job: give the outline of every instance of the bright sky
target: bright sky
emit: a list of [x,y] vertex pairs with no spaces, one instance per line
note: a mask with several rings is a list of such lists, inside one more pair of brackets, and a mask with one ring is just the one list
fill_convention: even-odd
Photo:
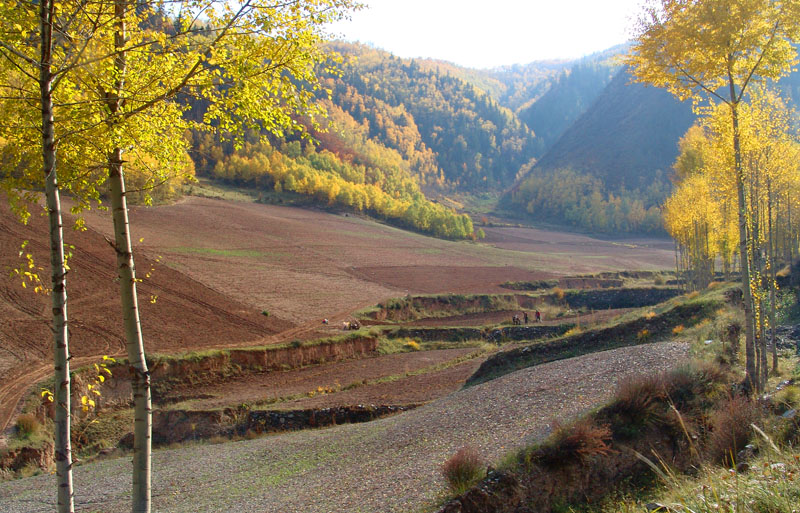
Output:
[[426,57],[441,59],[474,68],[487,68],[516,63],[524,64],[536,60],[580,57],[630,40],[632,25],[644,0],[360,0],[369,7],[353,14],[352,20],[332,26],[331,31],[346,40],[367,43],[405,58]]

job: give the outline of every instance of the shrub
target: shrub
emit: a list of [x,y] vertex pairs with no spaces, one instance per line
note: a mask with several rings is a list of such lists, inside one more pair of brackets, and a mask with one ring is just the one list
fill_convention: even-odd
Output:
[[677,409],[682,411],[700,399],[704,403],[706,396],[711,396],[716,390],[713,384],[724,383],[727,379],[727,374],[724,369],[717,364],[706,362],[691,362],[680,366],[665,374],[663,378],[664,382],[664,390]]
[[651,334],[649,330],[647,329],[643,329],[637,333],[637,340],[640,342],[648,342],[650,339]]
[[553,467],[562,466],[572,463],[585,463],[595,457],[609,454],[611,449],[608,443],[611,439],[611,431],[609,426],[597,424],[594,419],[586,417],[568,425],[563,425],[559,423],[554,424],[552,434],[544,444],[533,451],[530,457],[547,466]]
[[565,296],[565,291],[560,287],[554,287],[553,289],[553,293],[557,300],[559,301],[563,301]]
[[442,467],[442,472],[453,494],[458,495],[463,493],[484,476],[485,465],[477,450],[473,447],[463,447],[444,463]]
[[622,438],[629,438],[638,435],[640,431],[661,421],[662,409],[658,407],[665,400],[664,374],[649,374],[624,378],[618,383],[615,397],[604,410],[615,436]]
[[745,447],[750,440],[753,431],[751,424],[756,423],[761,417],[758,405],[744,396],[734,396],[721,403],[712,414],[710,419],[711,433],[709,437],[708,455],[713,461],[731,466],[735,465],[736,454]]
[[666,284],[663,276],[659,275],[658,275],[654,278],[654,285],[658,285],[658,286]]
[[18,417],[16,424],[17,432],[21,438],[29,438],[35,435],[39,432],[41,425],[34,415],[27,414],[23,414]]
[[413,340],[410,340],[404,344],[406,348],[407,348],[413,351],[419,351],[421,348],[419,343]]
[[261,312],[263,316],[267,317],[271,316],[270,315],[269,311],[265,310],[261,310],[263,311]]
[[675,335],[680,335],[684,330],[685,329],[683,325],[681,325],[683,324],[675,326],[672,330],[672,333]]
[[784,387],[775,394],[774,401],[777,413],[782,414],[786,411],[797,408],[800,403],[800,388],[794,385],[790,385]]

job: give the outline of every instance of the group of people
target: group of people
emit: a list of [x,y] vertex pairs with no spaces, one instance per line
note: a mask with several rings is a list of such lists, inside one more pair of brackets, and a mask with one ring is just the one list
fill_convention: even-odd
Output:
[[[525,324],[526,326],[529,322],[529,315],[527,311],[523,311],[522,319],[519,315],[514,315],[511,322],[515,325]],[[541,322],[541,311],[536,310],[534,314],[534,322],[538,323]]]
[[[348,321],[342,321],[342,330],[357,330],[361,328],[361,326],[359,322],[355,320]],[[322,321],[322,325],[329,325],[329,319],[325,317]]]

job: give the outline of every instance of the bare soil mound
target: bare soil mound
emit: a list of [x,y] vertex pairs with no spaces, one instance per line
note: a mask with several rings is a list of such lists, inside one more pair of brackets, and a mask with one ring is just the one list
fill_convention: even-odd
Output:
[[251,374],[229,381],[203,387],[201,395],[195,387],[175,387],[162,397],[162,403],[174,403],[173,408],[209,409],[233,406],[245,403],[252,405],[271,405],[270,408],[295,409],[368,404],[416,404],[429,401],[458,389],[485,358],[471,359],[468,365],[461,365],[455,373],[450,368],[437,372],[425,372],[475,352],[474,348],[419,351],[349,360],[288,371]]
[[[144,252],[137,254],[138,275],[143,278],[148,271],[152,274],[139,285],[140,307],[146,350],[150,352],[174,352],[253,342],[293,327],[288,321],[262,315],[256,308],[232,299],[169,267],[158,263]],[[52,346],[49,311],[49,296],[34,293],[31,286],[22,289],[19,280],[10,276],[9,269],[24,263],[18,255],[22,240],[30,241],[24,251],[32,253],[43,282],[49,282],[49,261],[46,219],[35,212],[27,226],[23,226],[11,215],[3,197],[0,201],[0,310],[0,375],[3,385],[0,391],[0,428],[4,427],[8,408],[15,406],[18,398],[7,396],[17,379],[51,360]],[[76,357],[124,354],[124,341],[113,250],[100,234],[91,229],[84,232],[65,230],[65,239],[74,246],[67,282],[69,299],[68,309],[71,353]]]

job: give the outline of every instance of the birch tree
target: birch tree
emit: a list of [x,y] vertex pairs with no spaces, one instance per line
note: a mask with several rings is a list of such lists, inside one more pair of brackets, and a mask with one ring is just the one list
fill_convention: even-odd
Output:
[[[349,0],[293,0],[282,2],[251,0],[237,4],[218,1],[180,1],[163,3],[156,7],[124,0],[74,3],[45,0],[35,3],[2,2],[2,27],[13,27],[13,36],[0,41],[4,65],[5,112],[41,112],[42,121],[33,128],[41,133],[42,157],[53,236],[53,289],[56,342],[58,422],[59,503],[72,512],[71,461],[69,450],[69,397],[65,273],[55,163],[56,147],[64,148],[74,138],[87,146],[78,152],[86,161],[71,168],[86,181],[98,177],[96,161],[100,154],[109,177],[117,258],[129,361],[133,368],[136,420],[132,511],[150,511],[150,392],[136,297],[136,278],[127,215],[123,167],[126,153],[141,163],[157,161],[160,168],[169,168],[185,145],[180,132],[190,124],[184,115],[190,99],[206,107],[196,127],[218,130],[237,140],[246,129],[279,134],[303,128],[298,120],[302,116],[313,122],[324,113],[314,100],[319,84],[314,65],[327,57],[320,45],[326,23],[343,17],[355,4]],[[59,87],[73,96],[54,104],[53,93]],[[27,81],[35,85],[38,96],[19,84]],[[13,196],[24,181],[18,180],[8,187]],[[90,193],[76,198],[98,197],[97,188],[86,187]],[[32,22],[39,20],[39,33],[31,29]],[[32,50],[42,51],[31,57]]]
[[[74,83],[70,82],[69,71],[98,29],[98,20],[89,15],[86,2],[46,0],[20,2],[3,0],[0,4],[0,26],[4,27],[0,43],[0,111],[2,136],[13,164],[2,172],[2,185],[13,209],[24,222],[30,214],[27,206],[37,196],[30,191],[44,189],[50,236],[50,278],[48,286],[51,302],[54,357],[55,453],[57,484],[57,511],[74,512],[70,418],[70,361],[67,304],[67,272],[60,191],[64,186],[83,201],[99,196],[98,185],[83,171],[91,166],[92,150],[82,147],[76,135],[85,130],[87,117],[73,106],[81,103]],[[58,162],[68,164],[61,169]]]
[[746,383],[752,391],[756,385],[754,284],[752,272],[754,253],[753,239],[748,237],[747,191],[745,185],[739,124],[740,106],[753,83],[765,79],[776,80],[789,73],[796,60],[796,51],[792,44],[800,35],[800,0],[659,0],[648,3],[639,24],[639,33],[627,59],[636,80],[665,88],[683,100],[688,99],[698,102],[704,98],[711,98],[727,106],[732,133],[733,169],[736,182],[740,256],[745,316]]
[[[171,166],[187,144],[177,133],[187,128],[217,130],[239,142],[246,131],[279,134],[290,131],[302,131],[301,116],[314,124],[324,112],[314,99],[320,87],[315,65],[329,57],[322,49],[323,25],[344,16],[355,4],[349,0],[295,0],[280,2],[252,0],[239,4],[215,1],[174,1],[157,9],[126,0],[111,1],[112,21],[103,37],[95,40],[94,54],[113,55],[113,59],[91,63],[81,70],[81,82],[96,95],[94,105],[105,127],[107,164],[114,229],[114,247],[116,254],[129,362],[134,372],[133,386],[135,410],[133,497],[133,512],[150,512],[151,410],[150,383],[137,304],[136,277],[126,201],[124,170],[126,155],[141,164],[143,154],[153,157],[162,166]],[[196,123],[190,123],[185,115],[191,98],[206,108]],[[164,13],[176,13],[173,19]]]

